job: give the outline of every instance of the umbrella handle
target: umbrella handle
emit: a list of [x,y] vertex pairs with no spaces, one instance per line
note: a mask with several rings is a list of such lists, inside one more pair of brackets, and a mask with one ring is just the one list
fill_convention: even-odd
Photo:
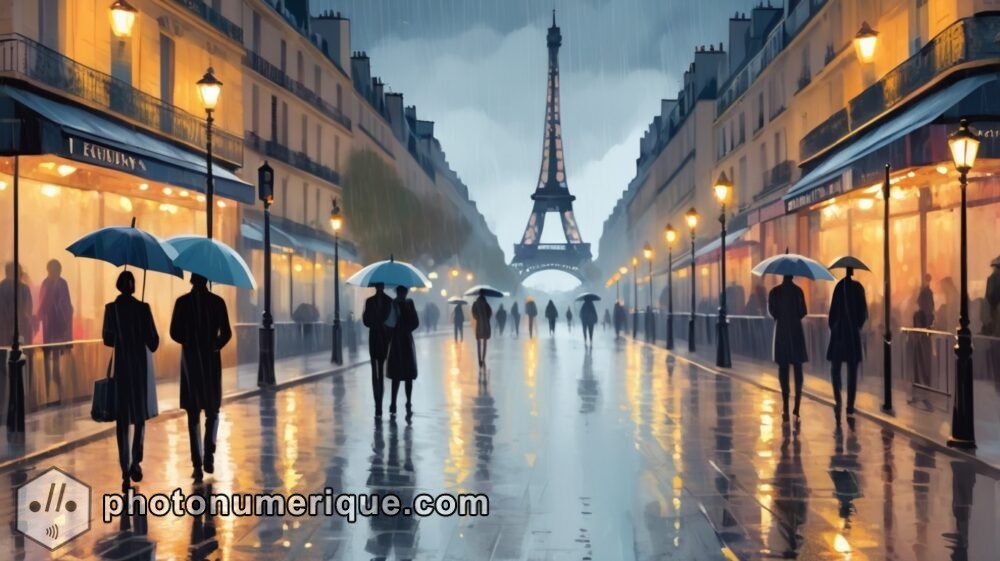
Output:
[[146,282],[146,278],[147,270],[143,268],[143,281],[142,296],[141,301],[144,302],[145,294]]

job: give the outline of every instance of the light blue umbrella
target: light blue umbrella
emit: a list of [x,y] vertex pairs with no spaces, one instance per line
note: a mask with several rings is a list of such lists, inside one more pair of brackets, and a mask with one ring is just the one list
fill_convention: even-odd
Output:
[[785,276],[802,277],[813,280],[835,281],[835,277],[820,263],[802,255],[786,253],[765,259],[752,269],[753,274],[759,276],[770,274]]
[[77,257],[89,258],[104,261],[117,266],[132,266],[146,270],[161,272],[182,277],[184,272],[173,263],[179,252],[149,233],[134,227],[108,227],[97,230],[86,235],[67,247],[68,251]]
[[166,240],[166,244],[171,246],[178,252],[173,264],[184,270],[201,275],[213,283],[235,286],[241,288],[256,289],[257,285],[249,268],[241,256],[229,246],[220,241],[199,236],[186,235],[174,237]]
[[411,264],[403,262],[396,262],[391,256],[390,260],[377,262],[366,266],[345,281],[355,286],[370,287],[379,283],[389,286],[421,287],[428,288],[432,286],[430,282],[424,274]]

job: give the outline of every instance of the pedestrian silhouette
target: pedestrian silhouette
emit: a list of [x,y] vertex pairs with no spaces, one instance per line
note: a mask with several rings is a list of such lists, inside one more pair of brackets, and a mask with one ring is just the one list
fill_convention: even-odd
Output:
[[609,309],[605,308],[605,309],[602,321],[602,331],[607,331],[608,326],[611,322],[611,317]]
[[549,300],[546,306],[545,311],[545,317],[547,318],[549,325],[550,335],[555,335],[555,330],[556,322],[558,318],[558,312],[552,300]]
[[[72,329],[73,309],[68,284],[65,279],[61,277],[62,267],[58,260],[52,258],[47,265],[48,277],[42,281],[39,300],[38,315],[42,329],[42,342],[46,344],[43,349],[46,389],[50,383],[54,383],[57,389],[57,404],[61,402],[62,393],[61,380],[61,356],[71,345],[54,345],[59,343],[72,341]],[[6,343],[0,339],[0,344]]]
[[762,316],[766,313],[767,301],[767,295],[764,286],[761,284],[755,284],[751,290],[751,292],[747,299],[746,308],[746,314],[750,316]]
[[[153,416],[149,401],[149,385],[151,381],[148,370],[147,351],[155,352],[159,345],[159,338],[149,305],[134,298],[135,278],[131,272],[125,271],[118,276],[116,287],[120,293],[113,302],[106,304],[103,321],[102,336],[104,345],[113,347],[113,372],[117,396],[116,434],[123,492],[129,488],[129,479],[138,482],[142,480],[141,462],[143,458],[143,450],[145,421]],[[131,450],[129,446],[129,426],[134,425]]]
[[454,310],[452,314],[453,327],[454,331],[454,341],[464,341],[464,323],[465,319],[464,315],[463,306],[460,302],[459,303],[454,304]]
[[0,283],[0,346],[9,347],[13,341],[13,335],[14,313],[13,309],[14,295],[14,279],[18,276],[18,309],[19,337],[22,344],[31,344],[34,330],[33,304],[30,289],[24,281],[23,268],[20,268],[20,275],[15,275],[15,265],[11,262],[7,262],[5,268],[5,278]]
[[572,331],[573,325],[573,314],[570,307],[568,307],[565,313],[567,322],[567,326],[569,331]]
[[931,284],[932,278],[930,274],[926,274],[924,278],[924,283],[918,291],[917,300],[917,309],[924,312],[924,317],[928,322],[927,327],[929,328],[934,325],[936,320],[935,315],[935,299],[934,294],[931,288]]
[[376,292],[365,301],[362,320],[364,325],[369,329],[368,339],[371,368],[371,376],[373,395],[375,403],[375,417],[380,418],[382,414],[382,402],[384,391],[385,363],[387,359],[390,338],[391,334],[386,322],[389,316],[392,300],[384,291],[384,283],[376,283],[372,285]]
[[394,417],[396,413],[397,395],[400,383],[405,382],[406,406],[406,421],[410,421],[412,417],[411,397],[412,393],[412,383],[417,377],[417,366],[414,341],[412,333],[419,327],[419,320],[413,300],[406,298],[409,289],[404,286],[396,286],[396,298],[391,301],[391,310],[385,324],[390,328],[391,335],[388,354],[387,369],[387,376],[392,382],[390,415]]
[[525,304],[525,313],[528,318],[529,338],[533,338],[533,330],[536,316],[538,315],[537,305],[533,299],[528,299]]
[[349,353],[353,356],[357,351],[357,340],[358,334],[355,315],[353,311],[348,313],[346,324],[346,337]]
[[800,287],[794,284],[792,276],[784,276],[784,281],[771,289],[768,298],[768,310],[775,322],[773,346],[773,359],[778,365],[779,382],[781,387],[783,406],[782,418],[786,423],[789,419],[789,370],[793,368],[795,379],[795,398],[793,414],[798,417],[803,383],[803,375],[802,364],[808,361],[804,331],[801,321],[807,314],[804,294]]
[[511,307],[510,316],[512,327],[512,333],[516,339],[519,335],[519,326],[521,315],[518,308],[518,303],[514,302]]
[[[193,469],[192,476],[195,483],[201,483],[204,473],[214,473],[214,458],[222,394],[222,375],[221,350],[233,338],[225,300],[209,290],[207,278],[197,274],[192,274],[190,280],[192,287],[190,292],[181,296],[176,300],[170,325],[170,338],[181,345],[180,406],[187,414],[190,455]],[[205,417],[204,435],[202,444],[200,415],[203,410]]]
[[496,313],[496,320],[498,329],[500,335],[503,335],[506,323],[507,317],[507,312],[504,308],[503,304],[501,303]]
[[440,311],[437,305],[432,302],[427,302],[424,307],[423,313],[425,328],[426,332],[436,331]]
[[614,307],[614,326],[616,339],[620,337],[620,333],[625,327],[627,320],[627,313],[624,307],[620,301],[616,301]]
[[848,416],[853,416],[857,383],[858,366],[862,358],[861,330],[868,318],[867,303],[863,285],[852,279],[854,268],[846,268],[846,275],[834,288],[828,319],[830,338],[826,357],[831,363],[831,378],[835,402],[835,413],[837,424],[841,422],[841,366],[846,362],[848,375],[847,388],[847,403],[846,412]]
[[[983,333],[989,335],[995,336],[1000,335],[1000,257],[996,257],[991,263],[992,271],[987,280],[985,294],[985,301],[988,307],[988,311],[983,320]],[[4,342],[1,338],[0,342]]]
[[598,320],[598,314],[594,302],[590,300],[583,301],[580,311],[580,321],[583,329],[584,341],[587,345],[589,337],[589,344],[593,345],[593,334],[594,328]]
[[491,325],[492,309],[481,293],[472,305],[472,314],[476,323],[475,328],[475,333],[477,345],[477,354],[480,368],[485,365],[485,359],[487,348],[487,342],[491,336]]

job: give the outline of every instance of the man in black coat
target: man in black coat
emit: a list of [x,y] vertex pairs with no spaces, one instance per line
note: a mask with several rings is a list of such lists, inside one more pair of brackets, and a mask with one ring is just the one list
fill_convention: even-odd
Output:
[[790,367],[794,370],[795,382],[795,397],[793,414],[798,418],[803,384],[803,365],[808,359],[802,320],[807,314],[804,294],[800,287],[794,284],[792,276],[785,276],[783,282],[772,289],[768,296],[768,311],[775,321],[773,348],[773,359],[778,365],[783,404],[783,422],[789,421],[789,374]]
[[[231,340],[232,335],[226,303],[221,297],[212,293],[208,288],[206,277],[192,273],[190,281],[192,288],[190,292],[179,297],[176,301],[171,319],[170,334],[172,339],[181,345],[180,407],[187,412],[190,449],[193,470],[192,477],[196,483],[202,482],[203,473],[214,473],[214,457],[218,427],[218,415],[221,407],[222,385],[221,349]],[[203,410],[205,414],[204,445],[202,449],[200,431],[201,427],[200,414]]]
[[382,400],[384,392],[384,385],[385,363],[388,353],[391,331],[385,324],[390,312],[392,300],[384,291],[384,284],[378,283],[372,285],[376,293],[366,299],[363,314],[363,324],[369,328],[369,350],[372,373],[372,385],[375,404],[375,418],[381,418],[382,412]]
[[828,318],[828,324],[831,332],[827,353],[827,360],[831,361],[831,378],[835,402],[836,422],[840,424],[841,398],[841,365],[846,362],[848,375],[847,388],[847,416],[853,416],[859,363],[862,359],[862,348],[860,332],[868,317],[867,302],[863,286],[852,278],[854,269],[847,267],[845,277],[837,284],[834,290]]

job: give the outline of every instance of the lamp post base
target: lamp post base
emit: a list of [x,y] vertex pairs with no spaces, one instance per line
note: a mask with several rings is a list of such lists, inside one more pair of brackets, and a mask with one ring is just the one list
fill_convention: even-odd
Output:
[[956,352],[959,356],[956,367],[956,381],[953,410],[952,429],[952,435],[948,442],[949,447],[967,449],[976,449],[973,406],[973,380],[971,334],[960,334],[958,338],[959,342],[956,346]]
[[23,369],[25,361],[23,353],[18,348],[14,348],[9,351],[7,364],[9,385],[8,390],[8,408],[6,422],[8,432],[17,433],[25,433],[25,401],[23,375]]
[[673,322],[673,314],[667,314],[666,323],[666,343],[665,348],[668,350],[674,350]]
[[274,331],[273,327],[261,327],[259,330],[259,361],[257,387],[271,387],[276,385],[274,361]]
[[339,365],[343,365],[342,327],[341,329],[341,323],[339,319],[335,319],[332,328],[332,343],[331,362]]
[[691,353],[696,351],[695,335],[696,328],[695,323],[695,319],[691,318],[689,321],[688,338],[688,349]]
[[732,368],[728,321],[724,318],[719,318],[717,325],[717,347],[716,366],[722,368]]

